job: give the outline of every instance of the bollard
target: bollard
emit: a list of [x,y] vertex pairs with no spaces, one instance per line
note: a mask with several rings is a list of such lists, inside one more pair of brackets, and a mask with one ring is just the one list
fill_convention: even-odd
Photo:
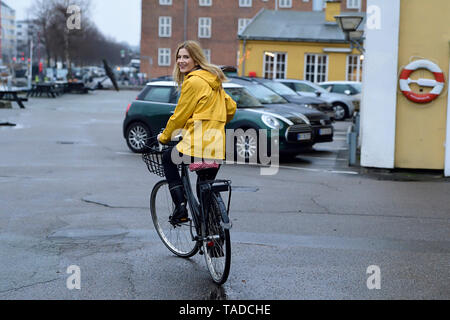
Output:
[[356,163],[357,140],[357,134],[354,130],[355,125],[351,125],[348,129],[347,134],[347,143],[349,146],[349,163],[348,161],[349,166],[354,166]]
[[347,133],[347,143],[349,146],[349,166],[353,166],[356,165],[357,152],[358,146],[358,138],[359,134],[360,118],[359,113],[355,113],[353,121],[353,124],[348,128]]

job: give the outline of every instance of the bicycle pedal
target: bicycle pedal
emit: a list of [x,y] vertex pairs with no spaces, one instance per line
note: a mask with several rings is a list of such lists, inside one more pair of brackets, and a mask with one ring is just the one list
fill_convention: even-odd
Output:
[[188,219],[184,221],[180,221],[174,222],[171,220],[169,220],[169,223],[173,225],[172,226],[176,227],[180,227],[187,224],[191,222],[191,219],[188,218]]

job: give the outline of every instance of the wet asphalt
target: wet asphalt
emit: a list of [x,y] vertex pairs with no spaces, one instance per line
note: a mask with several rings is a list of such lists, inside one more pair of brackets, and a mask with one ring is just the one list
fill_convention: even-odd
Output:
[[[261,167],[235,164],[222,167],[219,178],[232,179],[234,189],[232,200],[232,266],[228,282],[220,288],[212,284],[203,259],[200,255],[187,260],[174,257],[164,246],[155,233],[149,213],[148,204],[150,191],[159,178],[148,173],[140,157],[129,152],[122,134],[122,123],[127,105],[138,93],[134,91],[97,91],[84,95],[67,95],[56,98],[32,98],[23,109],[0,109],[0,122],[16,124],[0,127],[0,299],[131,299],[206,300],[211,299],[256,300],[365,299],[450,299],[450,251],[450,182],[437,174],[383,171],[349,167],[345,133],[350,121],[335,123],[335,141],[318,145],[294,159],[282,159],[278,173],[271,176],[261,175]],[[68,266],[79,266],[81,290],[67,288]],[[370,289],[371,271],[371,265],[379,268],[378,288]]]

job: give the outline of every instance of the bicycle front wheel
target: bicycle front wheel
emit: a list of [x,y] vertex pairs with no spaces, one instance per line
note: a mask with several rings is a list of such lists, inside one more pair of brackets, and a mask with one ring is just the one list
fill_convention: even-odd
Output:
[[217,284],[221,285],[227,281],[229,274],[231,262],[231,243],[229,230],[225,229],[222,224],[222,214],[227,214],[226,208],[220,195],[218,194],[211,194],[210,201],[207,201],[207,207],[205,211],[206,217],[206,222],[205,229],[206,238],[203,242],[203,249],[207,266],[213,280]]
[[[150,199],[150,209],[153,223],[158,234],[164,244],[171,252],[180,257],[187,258],[194,256],[198,252],[199,247],[196,241],[194,241],[192,235],[195,229],[193,223],[190,222],[184,223],[174,226],[170,223],[169,218],[174,210],[174,205],[170,193],[168,183],[167,181],[160,181],[155,186],[152,191]],[[190,218],[191,216],[190,209],[188,208]]]

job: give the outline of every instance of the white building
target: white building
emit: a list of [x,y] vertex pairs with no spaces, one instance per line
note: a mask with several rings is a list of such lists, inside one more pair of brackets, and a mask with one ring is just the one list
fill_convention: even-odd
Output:
[[28,20],[19,20],[15,22],[16,40],[16,45],[17,59],[19,60],[24,57],[26,60],[30,55],[30,42],[32,39],[36,47],[37,35],[37,29],[36,25],[32,22]]
[[11,63],[13,58],[16,56],[16,42],[15,19],[15,10],[10,7],[5,3],[1,0],[1,40],[2,56],[4,64]]

